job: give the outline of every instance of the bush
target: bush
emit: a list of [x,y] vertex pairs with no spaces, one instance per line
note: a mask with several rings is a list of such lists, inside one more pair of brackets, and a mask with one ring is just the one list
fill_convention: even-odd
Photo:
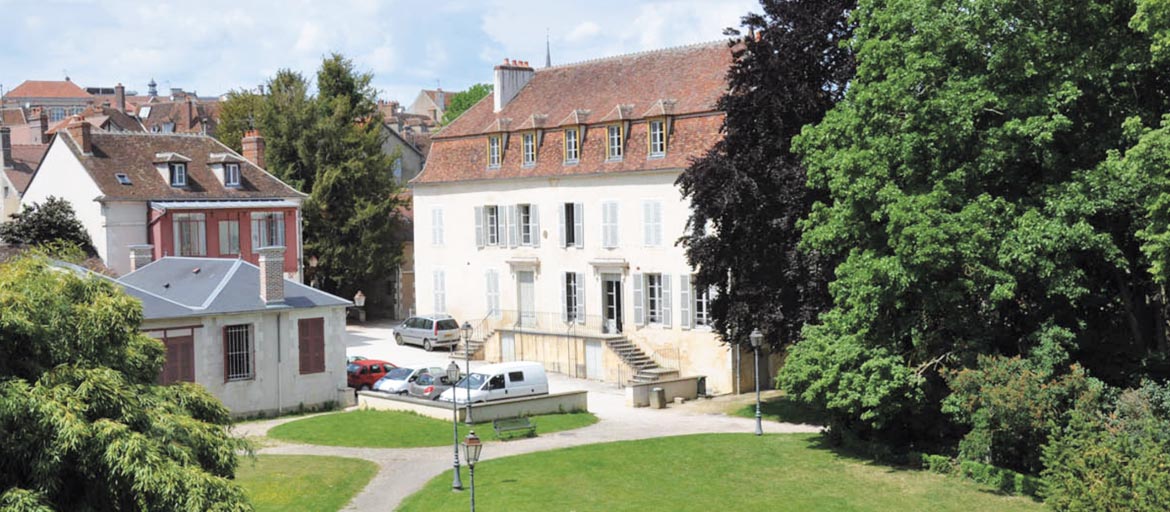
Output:
[[1099,400],[1079,400],[1067,426],[1054,432],[1052,439],[1043,452],[1046,503],[1059,510],[1150,511],[1170,511],[1170,386],[1146,382],[1141,388],[1125,390],[1102,406]]

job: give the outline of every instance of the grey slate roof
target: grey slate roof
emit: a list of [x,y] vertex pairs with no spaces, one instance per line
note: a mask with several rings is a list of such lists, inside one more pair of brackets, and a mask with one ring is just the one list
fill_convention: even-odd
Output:
[[267,306],[260,297],[260,269],[253,264],[237,259],[164,257],[116,280],[131,295],[139,299],[143,305],[144,318],[148,320],[272,310],[277,309],[350,306],[350,301],[286,279],[284,304]]

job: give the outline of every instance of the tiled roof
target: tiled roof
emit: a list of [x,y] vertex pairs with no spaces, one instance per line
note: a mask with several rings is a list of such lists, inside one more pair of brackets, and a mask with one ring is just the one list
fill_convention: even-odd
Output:
[[0,110],[0,124],[11,126],[16,125],[22,125],[28,123],[22,107],[6,107]]
[[142,119],[142,123],[148,131],[155,133],[201,133],[214,134],[218,123],[220,107],[218,102],[210,102],[192,98],[172,101],[156,101],[138,106],[139,117],[141,117],[143,107],[150,107],[148,115]]
[[[228,153],[239,156],[210,136],[192,135],[92,132],[93,152],[89,155],[82,154],[77,143],[66,129],[57,134],[55,141],[64,142],[86,169],[104,195],[111,199],[147,200],[281,198],[304,197],[301,193],[241,157],[241,187],[224,187],[208,166],[213,154]],[[187,165],[187,187],[172,187],[155,168],[156,154],[176,153],[190,159]],[[121,185],[114,176],[124,172],[130,179],[131,185]]]
[[87,91],[68,80],[62,81],[41,81],[27,80],[11,90],[6,94],[6,98],[93,98]]
[[[145,128],[137,119],[112,107],[104,106],[88,106],[80,115],[96,127],[109,131],[144,132]],[[46,132],[52,134],[59,130],[64,129],[71,121],[71,117],[67,117],[51,127]]]
[[48,148],[48,144],[43,145],[12,145],[12,155],[15,166],[11,169],[5,169],[6,176],[19,193],[23,194],[44,155]]
[[[691,159],[702,155],[718,142],[724,114],[715,110],[719,97],[726,91],[726,74],[732,62],[732,52],[726,41],[716,42],[615,57],[535,70],[533,77],[499,113],[493,112],[494,100],[490,94],[434,136],[424,171],[411,182],[417,184],[470,180],[581,175],[686,168]],[[484,135],[500,129],[518,131],[542,125],[545,130],[535,165],[522,166],[522,137],[509,137],[499,169],[487,169]],[[649,158],[647,117],[672,115],[665,157]],[[604,123],[619,122],[630,123],[622,161],[606,161]],[[563,164],[563,132],[559,127],[582,124],[587,126],[577,164]]]
[[[444,97],[443,105],[440,106],[444,111],[450,105],[452,98],[455,94],[459,94],[460,91],[443,91]],[[437,104],[436,98],[440,90],[422,90],[431,100]]]

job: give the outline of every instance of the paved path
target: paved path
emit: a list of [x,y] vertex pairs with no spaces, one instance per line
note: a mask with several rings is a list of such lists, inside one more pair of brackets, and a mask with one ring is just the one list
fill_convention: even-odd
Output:
[[[702,433],[749,433],[754,431],[754,420],[707,412],[714,408],[712,401],[703,400],[681,405],[672,405],[666,410],[636,409],[625,406],[623,392],[610,385],[550,374],[550,387],[557,390],[588,389],[589,410],[601,421],[588,427],[504,442],[487,442],[482,453],[482,460],[588,444]],[[263,454],[329,455],[367,459],[379,465],[379,471],[366,488],[351,501],[345,510],[359,511],[392,510],[407,496],[420,490],[432,478],[453,467],[453,446],[402,449],[332,447],[274,442],[258,451]],[[431,353],[374,341],[388,339],[383,332],[368,328],[351,331],[350,354],[386,359],[399,364],[446,363],[446,353]],[[234,429],[238,435],[263,436],[275,425],[305,418],[301,416],[241,424]],[[819,432],[819,426],[764,422],[764,433]],[[744,401],[737,397],[718,401]]]

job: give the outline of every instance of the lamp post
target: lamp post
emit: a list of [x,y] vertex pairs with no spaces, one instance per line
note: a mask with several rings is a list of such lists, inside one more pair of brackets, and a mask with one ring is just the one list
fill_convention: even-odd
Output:
[[760,436],[763,434],[762,426],[760,396],[759,369],[759,348],[763,339],[762,333],[757,329],[753,329],[749,336],[750,341],[754,351],[755,357],[755,371],[756,409],[755,413],[756,425],[755,435]]
[[[463,340],[465,355],[465,365],[469,376],[470,374],[470,358],[469,341],[473,328],[469,322],[465,321],[461,328],[462,342]],[[467,406],[467,411],[465,419],[465,424],[472,425],[472,405],[470,397],[470,379],[468,378],[465,383]],[[453,398],[457,392],[453,391]]]
[[[452,488],[454,490],[462,490],[462,484],[460,476],[459,447],[457,409],[454,390],[452,396],[453,424],[454,473]],[[446,370],[447,380],[453,384],[459,379],[460,369],[455,361],[451,361]]]
[[471,493],[470,496],[470,508],[471,512],[475,512],[475,496],[474,473],[474,467],[479,458],[482,447],[480,439],[475,435],[474,431],[470,431],[464,442],[464,456],[469,466],[470,486]]

